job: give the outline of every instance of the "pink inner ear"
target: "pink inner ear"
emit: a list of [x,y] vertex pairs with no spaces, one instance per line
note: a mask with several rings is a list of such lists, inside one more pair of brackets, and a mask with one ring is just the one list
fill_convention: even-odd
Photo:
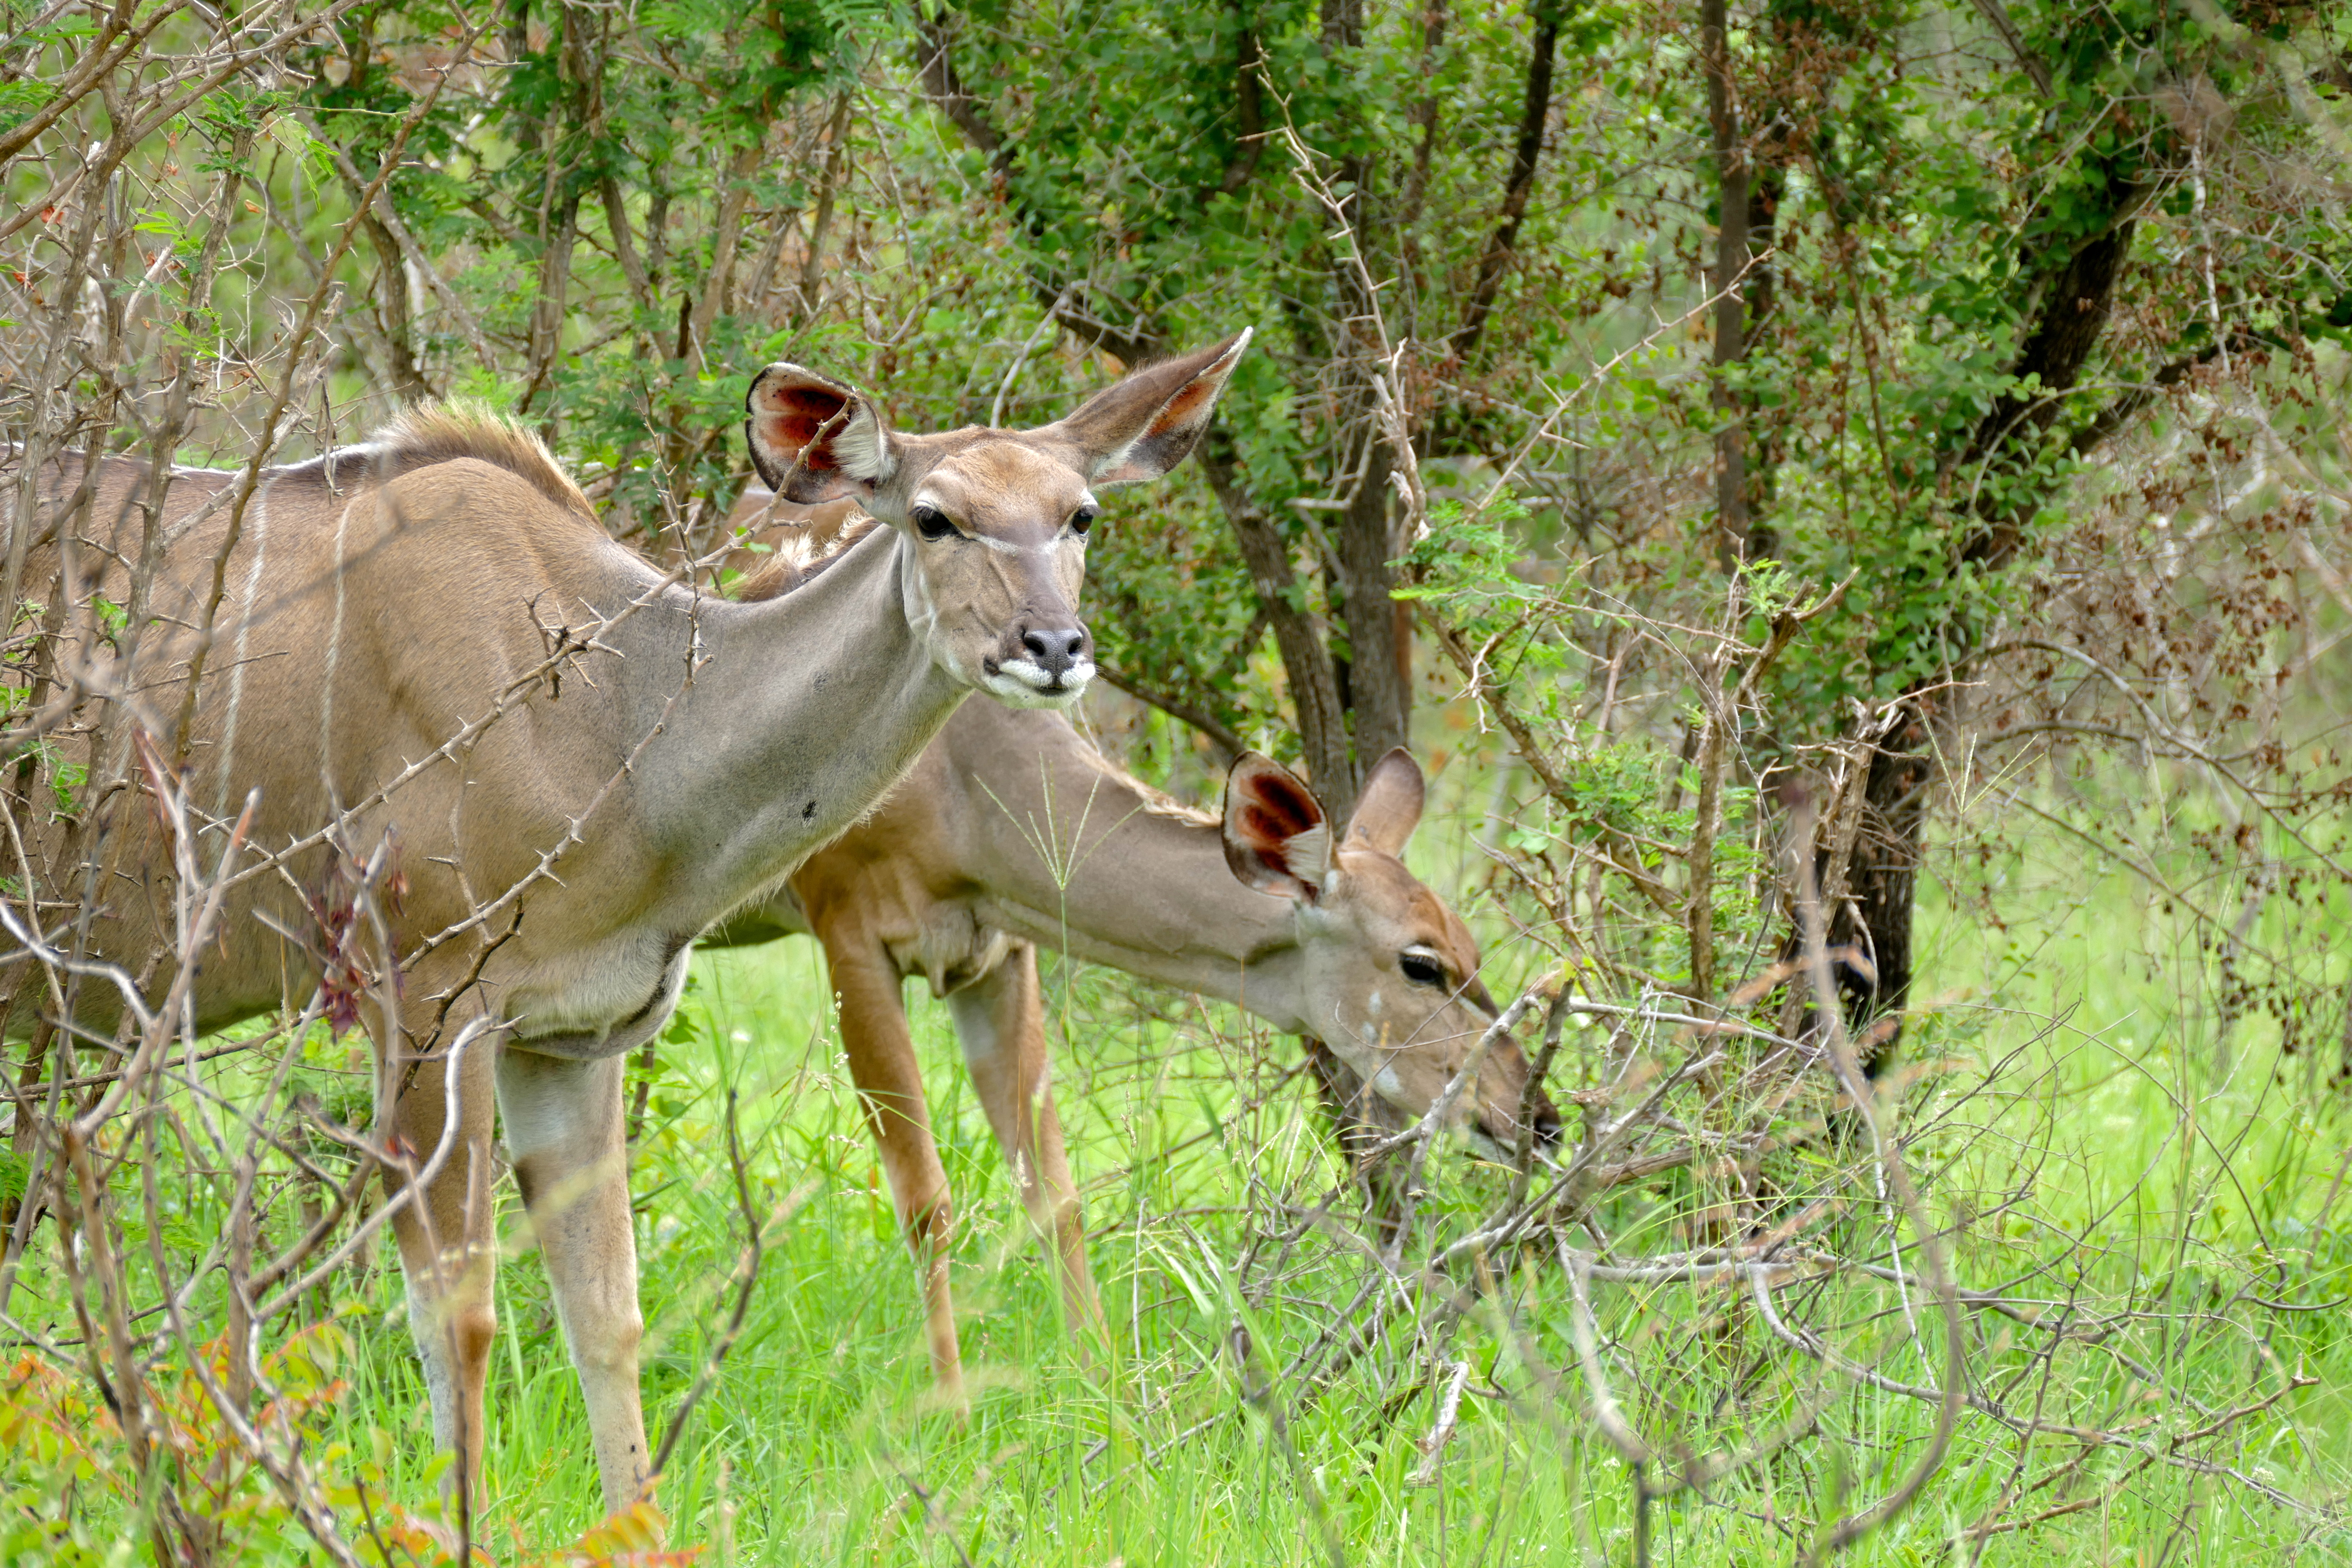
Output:
[[1321,808],[1300,784],[1281,773],[1265,773],[1247,780],[1248,799],[1241,814],[1241,831],[1255,857],[1267,869],[1284,876],[1290,875],[1284,847],[1292,839],[1317,827],[1321,822]]
[[1242,832],[1255,858],[1265,869],[1286,877],[1288,871],[1284,845],[1288,836],[1278,820],[1261,805],[1254,803],[1244,808],[1242,818]]
[[1183,426],[1192,421],[1193,414],[1206,402],[1213,401],[1218,389],[1205,381],[1195,380],[1171,398],[1154,419],[1146,434],[1147,439]]
[[836,417],[846,405],[846,399],[814,387],[795,386],[763,395],[764,406],[761,417],[763,437],[774,448],[799,453],[800,467],[814,471],[830,471],[839,467],[828,447],[809,450],[810,445],[827,422]]

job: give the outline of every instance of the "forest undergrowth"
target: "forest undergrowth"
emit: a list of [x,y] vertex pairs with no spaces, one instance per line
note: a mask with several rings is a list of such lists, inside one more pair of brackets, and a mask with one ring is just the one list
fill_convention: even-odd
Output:
[[[1486,1258],[1462,1310],[1401,1321],[1339,1369],[1314,1363],[1357,1286],[1370,1229],[1288,1040],[1102,971],[1058,964],[1047,984],[1061,1095],[1111,1337],[1087,1352],[1060,1321],[1056,1293],[935,1005],[915,1007],[928,1087],[962,1224],[954,1266],[974,1395],[968,1417],[939,1407],[922,1352],[916,1284],[838,1049],[816,949],[799,941],[703,957],[649,1088],[633,1158],[648,1335],[647,1407],[662,1422],[707,1365],[740,1283],[748,1211],[766,1234],[737,1339],[660,1490],[667,1551],[715,1563],[1426,1563],[1627,1562],[1740,1563],[1801,1555],[1851,1497],[1888,1489],[1935,1433],[1935,1338],[1888,1328],[1935,1310],[1912,1243],[1853,1177],[1850,1124],[1762,1161],[1768,1219],[1867,1267],[1780,1282],[1781,1314],[1723,1280],[1573,1281],[1549,1242]],[[1852,1561],[2128,1563],[2339,1560],[2352,1546],[2352,1358],[2344,1335],[2352,1263],[2338,1226],[2352,1140],[2339,1091],[2258,1019],[2222,1023],[2212,964],[2126,871],[2047,830],[1979,855],[1942,843],[1923,906],[1925,990],[1898,1065],[1908,1159],[1938,1219],[1960,1289],[2000,1293],[1967,1324],[1967,1410],[1940,1467],[1904,1517],[1855,1545]],[[271,1357],[279,1402],[353,1539],[386,1562],[433,1562],[442,1550],[427,1415],[396,1268],[362,1258],[318,1289],[306,1330]],[[657,1547],[650,1519],[600,1523],[583,1415],[542,1277],[528,1257],[501,1272],[483,1548],[495,1562],[639,1561]],[[19,1350],[6,1391],[10,1562],[107,1562],[139,1495],[120,1442],[64,1347]],[[307,1561],[310,1549],[184,1389],[179,1399],[182,1473],[219,1472],[220,1526],[240,1562]],[[1587,1231],[1623,1256],[1688,1250],[1719,1231],[1724,1184],[1682,1170],[1620,1188]],[[1432,1249],[1473,1229],[1511,1173],[1457,1146],[1431,1163]],[[1564,1028],[1553,1092],[1589,1100],[1609,1070],[1610,1020],[1579,1018]],[[1673,1435],[1641,1471],[1595,1426],[1579,1357],[1589,1343],[1628,1429]],[[12,1326],[70,1322],[70,1280],[47,1258],[18,1280]],[[367,1076],[320,1033],[295,1074],[296,1091],[348,1102]],[[1426,874],[1475,863],[1475,814],[1456,810],[1417,851]],[[1693,1489],[1671,1477],[1721,1449],[1781,1444],[1779,1455]],[[1486,919],[1496,994],[1546,966]],[[209,1075],[226,1101],[261,1091],[268,1069],[231,1056]],[[1786,1339],[1800,1311],[1851,1373],[1835,1376]],[[156,1216],[173,1229],[218,1223],[199,1206]],[[726,1151],[740,1142],[749,1212]]]
[[[842,1564],[2231,1563],[2352,1558],[2352,43],[2327,7],[2032,0],[1607,5],[793,5],[0,0],[0,1564]],[[511,1180],[480,1186],[502,1229],[482,1510],[454,1509],[385,1216],[450,1150],[401,1133],[505,1016],[441,1025],[521,980],[513,935],[633,827],[622,786],[658,739],[701,764],[702,585],[752,468],[741,420],[763,365],[809,365],[903,432],[1042,425],[1143,366],[1248,330],[1251,344],[1181,469],[1108,497],[1085,564],[1106,751],[1199,806],[1250,748],[1298,769],[1338,821],[1407,741],[1438,781],[1412,864],[1484,942],[1486,986],[1561,1114],[1557,1143],[1457,1139],[1447,1117],[1477,1073],[1336,1143],[1300,1045],[1220,1007],[1046,958],[1046,1021],[1108,1328],[1071,1326],[936,1003],[914,1010],[952,1192],[968,1412],[936,1397],[908,1257],[811,945],[698,955],[685,1002],[628,1086],[655,1496],[605,1518],[580,1388]],[[541,439],[597,521],[569,563],[638,552],[672,580],[629,607],[516,593],[490,563],[406,621],[339,562],[320,689],[332,697],[345,623],[449,669],[499,639],[521,661],[372,775],[336,780],[257,691],[315,584],[276,600],[288,468],[447,399],[510,455]],[[671,686],[539,834],[417,804],[476,756],[562,734],[619,658],[604,635],[662,595],[688,602]],[[319,784],[318,815],[264,845],[237,805]],[[446,872],[467,910],[409,931],[403,896]],[[386,665],[353,726],[391,733],[409,689]],[[652,871],[598,903],[622,927],[662,900]],[[744,822],[776,815],[772,770],[721,804]],[[263,978],[230,1009],[205,991],[238,963]]]

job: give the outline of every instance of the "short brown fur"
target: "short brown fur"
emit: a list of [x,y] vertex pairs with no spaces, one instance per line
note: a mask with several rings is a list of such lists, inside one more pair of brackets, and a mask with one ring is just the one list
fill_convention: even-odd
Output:
[[[681,990],[690,941],[866,813],[982,681],[1006,700],[1071,701],[1084,684],[1066,665],[1048,682],[993,664],[1041,610],[1073,616],[1084,551],[1063,543],[1066,494],[1083,492],[1196,378],[1223,385],[1245,336],[1097,395],[1099,447],[1059,429],[989,433],[988,443],[1068,458],[1045,487],[945,541],[919,537],[888,483],[865,486],[865,504],[896,526],[866,531],[800,590],[763,604],[728,604],[665,576],[603,533],[577,489],[529,433],[477,409],[412,413],[373,444],[264,473],[248,495],[236,474],[174,469],[163,500],[164,555],[141,638],[110,639],[81,616],[57,662],[154,730],[162,755],[184,754],[195,860],[216,865],[242,805],[254,802],[247,845],[191,992],[197,1029],[207,1032],[311,991],[321,917],[310,900],[373,863],[406,885],[381,905],[391,949],[361,955],[381,972],[357,1002],[379,1051],[378,1137],[410,1151],[446,1150],[435,1180],[390,1200],[439,1444],[462,1455],[447,1476],[469,1498],[479,1478],[497,1254],[490,1183],[512,1166],[582,1386],[606,1505],[625,1507],[649,1484],[637,1375],[639,1318],[622,1100],[624,1057],[659,1032]],[[92,804],[84,826],[26,811],[26,852],[46,887],[100,890],[87,916],[89,956],[170,985],[182,948],[171,885],[180,853],[168,813],[128,792]],[[145,533],[134,504],[145,470],[110,458],[70,541],[92,580],[70,585],[121,603]],[[971,440],[890,434],[870,419],[850,458],[910,484],[966,461]],[[62,758],[101,779],[124,759],[94,755],[96,725],[59,731]],[[75,1025],[109,1029],[122,1005],[111,986],[82,986]],[[819,385],[829,398],[871,403],[793,365],[770,365],[753,385]],[[46,474],[37,538],[82,475],[70,461]],[[48,993],[22,987],[10,1031],[28,1030]],[[29,561],[30,582],[55,574],[55,537]],[[170,1017],[149,1032],[154,1050],[173,1043]],[[186,690],[199,650],[207,670],[192,702]],[[760,460],[791,465],[769,440]]]
[[[969,703],[946,727],[896,792],[777,890],[725,922],[719,941],[746,942],[806,931],[824,944],[845,1051],[922,1284],[927,1342],[941,1391],[959,1395],[963,1383],[948,1264],[954,1214],[903,1003],[904,981],[919,975],[949,1002],[978,1098],[1056,1266],[1072,1323],[1100,1324],[1077,1197],[1057,1121],[1036,965],[1037,943],[1246,1005],[1283,1028],[1360,1035],[1368,1023],[1383,1037],[1339,1042],[1393,1115],[1419,1115],[1496,1014],[1467,926],[1396,858],[1421,811],[1419,771],[1393,757],[1377,770],[1356,830],[1333,846],[1338,871],[1307,920],[1292,901],[1251,891],[1228,868],[1220,818],[1184,808],[1115,767],[1059,717]],[[1268,842],[1249,858],[1286,877],[1280,840],[1319,829],[1324,810],[1303,783],[1266,763],[1253,773],[1270,784],[1280,812],[1248,807]],[[1509,1145],[1528,1068],[1516,1044],[1498,1040],[1470,1099],[1474,1121],[1498,1142]],[[740,500],[731,521],[783,556],[803,547],[797,510],[754,488]],[[1453,979],[1452,997],[1405,983],[1396,965],[1406,945],[1437,953]],[[1055,874],[1039,844],[1060,845],[1071,863]],[[1538,1094],[1539,1123],[1553,1113]]]

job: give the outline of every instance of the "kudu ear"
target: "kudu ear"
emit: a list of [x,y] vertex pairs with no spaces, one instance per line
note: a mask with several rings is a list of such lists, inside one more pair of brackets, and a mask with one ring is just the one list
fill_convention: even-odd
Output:
[[789,501],[807,505],[846,498],[866,501],[890,477],[897,461],[892,437],[878,410],[863,395],[795,364],[772,363],[756,377],[747,395],[745,434],[750,452],[764,483]]
[[1410,753],[1399,747],[1382,755],[1367,778],[1344,837],[1349,842],[1360,842],[1391,857],[1401,856],[1423,812],[1426,795],[1423,772]]
[[1246,329],[1226,342],[1137,372],[1095,397],[1049,428],[1080,447],[1086,456],[1088,481],[1095,485],[1116,485],[1156,479],[1169,472],[1188,456],[1207,426],[1218,398],[1252,337]]
[[1330,862],[1330,836],[1323,807],[1305,783],[1267,756],[1253,752],[1243,753],[1233,765],[1226,785],[1223,830],[1223,847],[1229,867],[1242,883],[1263,892],[1311,901],[1319,898]]

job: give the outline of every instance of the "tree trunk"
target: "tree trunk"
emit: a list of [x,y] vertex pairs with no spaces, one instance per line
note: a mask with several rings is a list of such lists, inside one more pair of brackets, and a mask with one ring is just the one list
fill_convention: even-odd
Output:
[[[1235,472],[1232,437],[1222,426],[1213,426],[1197,453],[1234,534],[1283,660],[1307,765],[1320,795],[1331,781],[1349,776],[1347,718],[1339,698],[1338,673],[1318,619],[1305,604],[1306,586],[1294,572],[1282,531],[1242,487]],[[1326,805],[1338,809],[1327,794]]]
[[1520,122],[1495,232],[1481,260],[1478,275],[1454,340],[1454,351],[1466,360],[1475,350],[1489,320],[1504,278],[1516,251],[1517,236],[1531,195],[1552,95],[1552,80],[1562,8],[1561,0],[1535,0],[1531,6],[1532,36]]
[[1711,284],[1715,299],[1714,383],[1709,398],[1717,418],[1715,468],[1718,560],[1727,573],[1746,555],[1749,531],[1742,403],[1725,377],[1746,355],[1747,304],[1742,295],[1744,277],[1749,263],[1749,165],[1741,143],[1738,108],[1733,89],[1725,0],[1700,0],[1700,55],[1706,82],[1718,191],[1717,249]]
[[[1391,749],[1411,743],[1412,608],[1394,598],[1398,577],[1391,563],[1403,552],[1390,493],[1396,456],[1380,414],[1387,353],[1398,323],[1381,332],[1378,316],[1390,303],[1369,287],[1389,271],[1384,238],[1418,214],[1427,178],[1425,152],[1403,173],[1396,214],[1380,201],[1375,153],[1344,157],[1333,171],[1342,219],[1356,242],[1325,251],[1330,301],[1295,297],[1285,300],[1303,363],[1332,367],[1336,383],[1318,382],[1315,393],[1335,395],[1339,469],[1317,480],[1321,496],[1344,498],[1325,537],[1323,610],[1293,563],[1285,515],[1248,490],[1232,438],[1213,429],[1199,451],[1280,650],[1307,767],[1327,808],[1342,820],[1352,809],[1363,769]],[[1550,104],[1563,0],[1529,0],[1533,34],[1519,126],[1496,226],[1481,259],[1472,300],[1452,338],[1457,354],[1475,349],[1515,257],[1516,241],[1531,196]],[[926,97],[990,163],[1015,212],[1035,235],[1046,232],[1045,214],[1026,208],[1011,180],[1021,153],[954,66],[955,21],[945,13],[919,26],[918,75]],[[1260,46],[1244,14],[1235,14],[1234,151],[1202,199],[1228,195],[1248,184],[1260,166],[1255,132],[1263,123]],[[1033,275],[1032,289],[1074,336],[1132,365],[1158,349],[1160,326],[1145,312],[1120,327],[1094,316],[1064,278]],[[1318,44],[1334,61],[1365,46],[1363,0],[1318,0]],[[1433,58],[1447,26],[1443,0],[1425,0],[1420,31],[1424,59]],[[1414,117],[1426,149],[1436,133],[1438,99],[1433,93]]]
[[[1332,493],[1348,501],[1337,522],[1337,605],[1349,640],[1344,701],[1352,735],[1334,735],[1323,756],[1309,758],[1316,791],[1337,822],[1349,818],[1367,765],[1391,749],[1410,743],[1410,626],[1393,596],[1394,573],[1389,563],[1399,554],[1391,520],[1390,482],[1394,458],[1381,416],[1378,378],[1386,374],[1381,300],[1370,292],[1368,273],[1375,270],[1375,164],[1370,154],[1342,158],[1338,172],[1341,222],[1352,237],[1332,250],[1330,276],[1338,308],[1331,352],[1339,371],[1339,417],[1354,437],[1339,448],[1357,460],[1332,476]],[[1360,48],[1364,24],[1360,0],[1323,0],[1323,44],[1333,53]]]
[[[1391,519],[1390,475],[1393,460],[1385,438],[1375,435],[1358,493],[1343,520],[1339,542],[1343,603],[1350,656],[1349,671],[1355,763],[1345,782],[1345,805],[1327,792],[1324,804],[1343,817],[1349,811],[1363,772],[1390,750],[1410,744],[1411,677],[1410,623],[1404,607],[1393,596],[1397,575],[1390,563],[1402,552]],[[1339,782],[1317,779],[1319,791]]]
[[[1766,132],[1760,155],[1748,160],[1746,247],[1748,275],[1741,290],[1745,306],[1742,355],[1752,355],[1771,321],[1776,300],[1776,216],[1785,182],[1785,133]],[[1744,559],[1753,562],[1769,559],[1779,552],[1779,536],[1773,525],[1774,479],[1784,446],[1780,423],[1748,405],[1740,412],[1746,530]]]
[[397,404],[423,401],[433,394],[416,362],[408,281],[404,258],[393,235],[373,214],[362,214],[360,220],[379,258],[377,288],[373,304],[386,348],[392,396]]
[[[1882,1015],[1899,1012],[1906,1004],[1913,975],[1913,926],[1918,871],[1921,864],[1931,765],[1924,752],[1928,719],[1916,709],[1873,750],[1865,780],[1862,820],[1845,879],[1847,898],[1826,923],[1832,945],[1859,947],[1868,965],[1841,963],[1837,974],[1851,1025],[1858,1032]],[[1866,1054],[1873,1068],[1887,1054],[1885,1047]]]
[[[2029,251],[2021,272],[2039,280],[2033,318],[2010,371],[2037,382],[2032,393],[2004,395],[1984,416],[1952,464],[1957,485],[1967,486],[1979,526],[1957,552],[1960,563],[1985,571],[2008,565],[2025,540],[2025,529],[2051,489],[2047,471],[2033,467],[2063,409],[2057,395],[2074,388],[2109,321],[2114,287],[2128,257],[2143,187],[2118,184],[2108,187],[2109,217],[2099,230],[2065,245],[2063,251]],[[1855,1026],[1905,1006],[1913,975],[1913,920],[1933,763],[1924,750],[1935,715],[1914,687],[1907,718],[1877,744],[1868,773],[1864,818],[1849,875],[1853,911],[1837,911],[1830,931],[1861,945],[1876,973],[1867,977],[1850,967],[1842,981]],[[1874,1051],[1882,1061],[1897,1037],[1891,1029]]]
[[1334,491],[1348,500],[1337,524],[1338,598],[1349,649],[1347,699],[1353,746],[1329,772],[1318,766],[1313,783],[1335,819],[1347,820],[1366,769],[1389,751],[1410,744],[1410,623],[1392,594],[1397,584],[1391,563],[1401,552],[1391,517],[1390,478],[1396,461],[1382,422],[1378,378],[1386,374],[1379,336],[1370,328],[1381,303],[1366,295],[1356,257],[1366,252],[1372,218],[1370,163],[1349,159],[1342,171],[1352,188],[1345,200],[1345,218],[1359,238],[1356,247],[1334,265],[1334,280],[1343,311],[1338,332],[1341,415],[1360,437],[1343,449],[1358,456],[1352,471],[1334,475]]

